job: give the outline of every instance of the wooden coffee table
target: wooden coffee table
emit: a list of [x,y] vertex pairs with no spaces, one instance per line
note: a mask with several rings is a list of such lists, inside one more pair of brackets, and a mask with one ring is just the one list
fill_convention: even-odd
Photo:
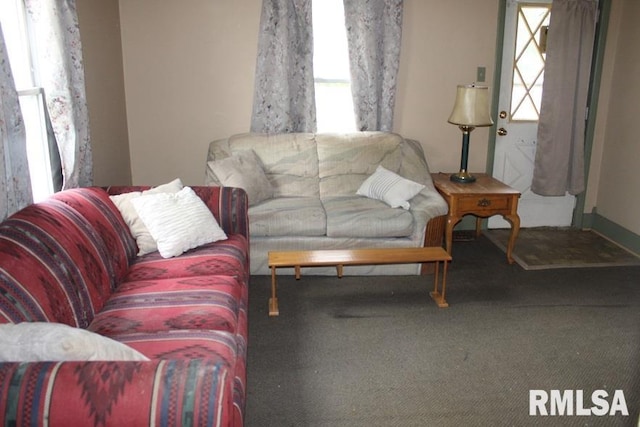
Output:
[[[448,307],[445,297],[447,264],[451,260],[451,256],[441,247],[420,247],[418,248],[387,248],[365,249],[337,250],[285,251],[273,251],[268,253],[268,264],[271,270],[271,296],[269,300],[269,316],[279,316],[277,292],[276,268],[281,267],[293,267],[295,271],[295,278],[299,281],[301,267],[335,266],[337,270],[337,277],[343,277],[343,266],[389,264],[418,263],[435,262],[434,281],[434,290],[429,294],[439,307]],[[439,263],[443,262],[441,292],[439,288]]]
[[519,230],[520,224],[520,219],[517,212],[518,202],[520,196],[519,192],[487,174],[473,174],[477,180],[472,183],[459,183],[451,181],[449,173],[433,173],[432,177],[435,187],[448,203],[449,209],[445,230],[445,243],[447,251],[451,255],[453,229],[463,216],[469,214],[476,216],[476,237],[481,235],[481,219],[496,215],[501,215],[512,225],[507,249],[507,260],[511,265],[514,261],[512,253]]

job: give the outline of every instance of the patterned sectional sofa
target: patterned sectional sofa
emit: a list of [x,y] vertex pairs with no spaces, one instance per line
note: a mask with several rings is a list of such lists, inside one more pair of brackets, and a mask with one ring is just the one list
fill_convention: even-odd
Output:
[[[236,135],[211,142],[208,151],[205,184],[241,187],[248,192],[251,241],[251,274],[269,275],[268,251],[436,246],[441,246],[448,206],[445,201],[434,188],[424,153],[420,144],[396,134],[381,132],[358,132],[349,134],[322,134],[298,133],[270,135],[249,133]],[[358,193],[364,182],[378,172],[379,166],[399,176],[424,186],[414,197],[410,197],[404,209],[392,207],[387,203]],[[355,275],[413,275],[421,272],[421,266],[414,264],[396,265],[358,266],[345,268],[344,273]],[[315,267],[308,271],[312,274],[336,274],[333,268]],[[407,190],[411,185],[399,185],[400,192]],[[293,269],[282,269],[282,273],[291,274]]]
[[[247,197],[242,188],[192,187],[226,233],[227,239],[203,245],[174,258],[163,258],[156,252],[138,257],[136,243],[109,195],[143,190],[147,187],[119,187],[106,190],[94,187],[63,191],[44,201],[24,208],[0,224],[0,323],[3,328],[44,325],[60,326],[117,344],[141,355],[143,360],[90,360],[10,362],[0,363],[0,425],[48,425],[57,426],[242,425],[245,402],[246,353],[248,328],[247,311],[249,275]],[[0,345],[11,347],[11,343],[5,334]],[[93,345],[85,344],[90,352],[99,352]],[[73,347],[65,337],[64,346]]]

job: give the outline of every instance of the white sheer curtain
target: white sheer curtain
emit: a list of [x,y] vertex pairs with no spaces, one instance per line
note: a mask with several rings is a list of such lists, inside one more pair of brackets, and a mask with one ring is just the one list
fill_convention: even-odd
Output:
[[256,69],[254,101],[251,128],[252,132],[271,133],[316,132],[316,116],[314,90],[312,16],[311,0],[263,0]]
[[538,128],[538,141],[531,190],[536,193],[545,196],[563,196],[568,192],[575,195],[585,190],[584,167],[584,150],[587,101],[598,4],[598,0],[553,0],[547,44],[547,51],[540,118]]
[[89,120],[87,107],[81,44],[75,0],[25,0],[27,18],[33,45],[37,47],[34,52],[39,83],[45,90],[48,110],[58,144],[64,176],[64,188],[91,186],[93,182],[93,169],[89,127]]
[[0,25],[0,169],[0,220],[4,220],[8,216],[32,202],[32,195],[27,156],[25,128],[21,113],[17,94]]
[[403,5],[402,0],[364,0],[360,1],[344,0],[345,19],[348,39],[351,74],[351,81],[357,129],[363,131],[392,131],[402,29]]

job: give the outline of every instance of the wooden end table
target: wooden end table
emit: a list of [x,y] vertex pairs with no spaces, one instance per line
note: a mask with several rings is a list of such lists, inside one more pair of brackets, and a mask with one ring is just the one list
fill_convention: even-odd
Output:
[[502,215],[511,225],[511,230],[507,248],[507,259],[510,264],[514,262],[512,253],[519,230],[520,224],[520,219],[517,213],[518,200],[520,196],[519,192],[487,174],[473,174],[477,180],[472,183],[458,183],[450,180],[450,173],[433,173],[432,176],[435,187],[448,203],[449,209],[445,230],[445,241],[447,253],[451,254],[453,230],[454,226],[467,214],[476,215],[476,236],[480,236],[482,219],[495,215]]

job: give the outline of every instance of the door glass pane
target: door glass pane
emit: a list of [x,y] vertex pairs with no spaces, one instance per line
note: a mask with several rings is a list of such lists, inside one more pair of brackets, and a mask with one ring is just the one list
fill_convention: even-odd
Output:
[[518,13],[516,40],[511,98],[510,117],[511,121],[538,121],[539,117],[546,54],[544,50],[544,33],[549,26],[550,6],[520,4]]

